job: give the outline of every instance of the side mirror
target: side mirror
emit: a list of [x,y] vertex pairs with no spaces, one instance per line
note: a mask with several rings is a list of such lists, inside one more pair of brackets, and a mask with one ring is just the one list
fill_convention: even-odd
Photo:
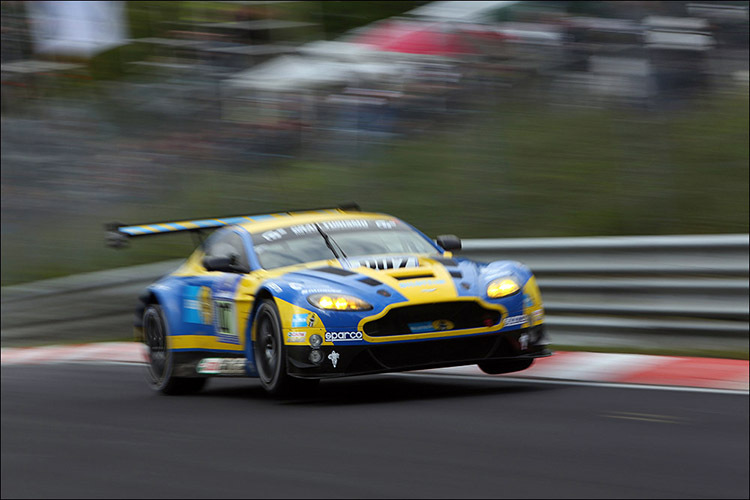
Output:
[[228,257],[222,256],[205,256],[202,260],[203,266],[209,271],[216,271],[234,273],[247,273],[251,270],[238,262],[238,257],[236,254],[232,254]]
[[460,238],[455,235],[441,235],[436,238],[437,244],[446,251],[456,251],[462,249],[462,244]]

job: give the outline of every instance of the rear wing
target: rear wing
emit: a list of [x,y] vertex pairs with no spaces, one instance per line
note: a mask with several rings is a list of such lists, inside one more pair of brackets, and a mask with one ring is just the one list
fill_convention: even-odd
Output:
[[342,212],[351,211],[360,211],[360,207],[356,203],[340,204],[335,207],[328,207],[294,210],[268,214],[242,215],[179,221],[142,223],[129,225],[117,222],[105,224],[107,246],[115,248],[122,248],[127,246],[129,239],[135,237],[149,236],[179,232],[185,232],[200,233],[204,231],[235,224],[258,221],[274,217],[284,216],[302,212],[313,212],[336,211]]

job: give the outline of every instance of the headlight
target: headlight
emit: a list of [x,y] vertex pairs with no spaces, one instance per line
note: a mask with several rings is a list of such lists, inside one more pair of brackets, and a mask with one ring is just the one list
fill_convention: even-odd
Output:
[[308,301],[313,305],[321,309],[349,311],[356,310],[367,310],[372,309],[373,306],[363,300],[349,295],[333,294],[313,294],[308,297]]
[[501,278],[491,281],[487,288],[487,295],[491,298],[499,298],[511,295],[518,292],[520,289],[519,285],[514,280],[507,278]]

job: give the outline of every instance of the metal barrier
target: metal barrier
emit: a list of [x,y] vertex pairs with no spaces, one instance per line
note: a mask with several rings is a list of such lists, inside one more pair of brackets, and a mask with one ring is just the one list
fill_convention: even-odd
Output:
[[[707,350],[748,350],[749,270],[749,234],[734,235],[505,239],[464,239],[464,248],[456,256],[485,261],[504,259],[518,260],[529,266],[537,276],[545,304],[548,328],[552,342],[558,345],[623,348],[669,348]],[[2,340],[4,346],[31,340],[44,341],[126,338],[131,334],[132,312],[139,291],[153,281],[177,267],[181,261],[169,261],[2,288]]]

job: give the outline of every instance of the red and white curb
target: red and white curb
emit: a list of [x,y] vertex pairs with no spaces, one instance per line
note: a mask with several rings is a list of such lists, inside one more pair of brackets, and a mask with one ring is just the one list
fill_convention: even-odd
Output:
[[[629,354],[618,354],[558,351],[551,357],[537,359],[531,367],[523,371],[499,376],[534,379],[563,380],[628,384],[693,387],[745,391],[749,391],[749,362],[744,360]],[[428,370],[434,373],[477,376],[482,375],[487,376],[475,365]]]
[[4,365],[37,364],[45,364],[71,362],[120,362],[143,363],[145,359],[144,345],[134,342],[105,342],[103,343],[96,343],[72,345],[53,345],[40,347],[8,348],[0,348],[0,364]]
[[[628,354],[612,354],[581,352],[557,352],[554,356],[537,359],[531,367],[523,371],[505,375],[487,376],[475,365],[429,370],[424,371],[433,374],[493,377],[506,377],[547,380],[558,380],[691,387],[745,391],[749,390],[749,363],[745,360]],[[75,362],[97,362],[142,363],[145,355],[142,344],[131,342],[110,342],[78,345],[59,345],[24,348],[1,348],[0,353],[2,366]]]

